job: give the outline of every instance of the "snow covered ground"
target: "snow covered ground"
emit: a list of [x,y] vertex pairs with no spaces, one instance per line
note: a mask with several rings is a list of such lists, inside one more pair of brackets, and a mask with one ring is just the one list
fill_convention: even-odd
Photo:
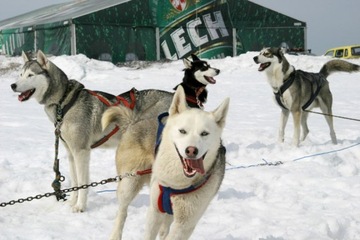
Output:
[[[191,239],[210,240],[257,239],[270,240],[301,239],[305,240],[346,239],[351,240],[360,239],[360,122],[341,119],[334,120],[339,145],[331,144],[328,127],[321,115],[310,115],[309,121],[310,133],[298,149],[291,145],[293,128],[291,117],[286,130],[285,143],[277,144],[277,134],[280,110],[272,99],[272,91],[265,79],[265,74],[257,71],[258,66],[252,61],[255,51],[237,57],[209,61],[213,67],[222,69],[216,84],[208,87],[209,95],[205,110],[213,110],[227,95],[231,98],[229,115],[223,137],[227,152],[227,169],[222,186],[197,226]],[[22,103],[17,100],[17,95],[11,91],[10,84],[16,81],[23,59],[0,57],[0,203],[52,191],[51,184],[55,176],[52,169],[54,154],[54,127],[47,118],[42,107],[34,100]],[[58,202],[52,197],[0,208],[0,239],[85,239],[108,239],[117,210],[117,201],[115,193],[116,183],[89,189],[88,210],[83,213],[72,213],[67,202]],[[183,65],[181,60],[168,63],[155,63],[143,69],[117,67],[110,63],[89,59],[82,55],[49,58],[71,78],[81,81],[88,89],[100,90],[115,94],[127,91],[133,87],[140,89],[156,88],[171,91],[174,86],[181,81]],[[334,98],[333,114],[360,119],[360,74],[337,73],[328,77]],[[129,208],[128,218],[125,226],[124,239],[142,239],[149,196],[146,186]],[[116,176],[114,160],[115,150],[96,149],[92,153],[91,168],[91,182]],[[299,69],[316,73],[329,58],[308,56],[287,56],[289,62]],[[67,178],[62,187],[69,187],[69,170],[65,149],[60,146],[60,170]],[[253,166],[266,161],[273,163],[281,160],[282,166]],[[360,59],[352,62],[360,65]]]

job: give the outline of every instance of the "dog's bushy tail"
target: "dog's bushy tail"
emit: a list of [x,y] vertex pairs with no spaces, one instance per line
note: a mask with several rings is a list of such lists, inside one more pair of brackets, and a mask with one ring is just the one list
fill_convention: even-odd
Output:
[[111,107],[106,110],[103,114],[101,121],[102,127],[103,130],[113,123],[118,125],[121,126],[125,126],[129,125],[132,121],[134,117],[133,111],[130,109],[124,106],[120,105],[112,107]]
[[328,62],[321,68],[320,73],[324,75],[326,77],[335,72],[346,72],[350,73],[353,72],[360,71],[360,66],[346,61],[340,60],[332,60]]

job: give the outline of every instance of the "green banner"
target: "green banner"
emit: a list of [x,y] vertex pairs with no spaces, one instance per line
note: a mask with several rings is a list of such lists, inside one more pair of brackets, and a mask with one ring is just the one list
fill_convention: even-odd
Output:
[[154,0],[149,0],[153,10],[153,18],[160,30],[160,42],[162,53],[162,57],[169,59],[177,59],[187,57],[193,52],[203,58],[222,58],[226,56],[232,56],[233,50],[233,46],[232,25],[226,1],[214,0],[166,0],[162,1]]

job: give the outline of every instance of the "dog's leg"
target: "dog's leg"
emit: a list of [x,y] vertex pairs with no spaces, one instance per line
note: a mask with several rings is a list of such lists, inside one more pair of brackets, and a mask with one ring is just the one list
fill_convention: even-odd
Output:
[[113,240],[117,240],[122,238],[122,234],[125,222],[127,217],[127,213],[128,207],[132,201],[139,192],[145,183],[145,182],[149,180],[150,176],[142,176],[122,179],[118,184],[117,191],[117,196],[119,203],[119,209],[117,214],[116,219],[110,239]]
[[306,138],[309,132],[309,129],[307,124],[308,112],[302,112],[301,119],[302,135],[301,141],[304,141]]
[[164,220],[160,228],[159,233],[159,235],[158,233],[160,239],[166,239],[167,235],[168,236],[170,228],[170,226],[173,221],[173,216],[171,215],[165,214],[163,220],[164,218]]
[[156,209],[155,208],[156,203],[154,203],[150,202],[150,205],[147,212],[147,217],[145,231],[145,240],[155,240],[157,235],[159,231],[160,226],[163,222],[163,219],[165,214],[161,213]]
[[331,92],[327,100],[321,98],[319,102],[320,103],[319,105],[322,112],[328,115],[325,115],[325,118],[330,130],[330,136],[333,144],[337,144],[337,139],[334,128],[333,124],[332,109],[332,97]]
[[[77,176],[76,172],[76,168],[74,158],[72,154],[68,151],[69,164],[70,168],[71,188],[79,186],[78,185]],[[76,205],[78,197],[78,191],[74,191],[69,194],[71,194],[70,201],[70,206],[73,207]]]
[[[81,186],[89,183],[89,169],[90,153],[90,149],[84,149],[73,152],[74,157],[76,170],[77,182],[78,186]],[[73,206],[73,212],[82,212],[86,209],[87,199],[87,195],[88,191],[87,189],[83,189],[78,191],[78,198],[75,206]]]
[[284,140],[285,128],[288,120],[289,114],[290,112],[288,110],[284,109],[283,108],[281,113],[280,120],[280,124],[279,131],[278,140],[280,143],[284,142]]
[[[63,144],[65,147],[67,152],[67,156],[69,161],[70,177],[71,184],[71,188],[79,186],[78,185],[77,179],[76,168],[74,158],[74,157],[67,145],[63,142]],[[71,207],[75,206],[77,201],[78,195],[78,191],[74,191],[70,193],[70,199],[69,203]]]
[[187,223],[189,222],[177,222],[175,221],[172,225],[169,234],[166,238],[166,240],[180,240],[189,239],[191,235],[195,228],[195,225],[189,224]]
[[292,112],[294,128],[293,143],[294,146],[299,146],[300,134],[300,129],[301,115],[301,111],[294,111]]

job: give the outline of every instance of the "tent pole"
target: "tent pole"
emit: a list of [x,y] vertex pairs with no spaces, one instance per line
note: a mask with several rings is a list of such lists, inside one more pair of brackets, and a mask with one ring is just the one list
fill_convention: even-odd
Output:
[[34,26],[34,53],[38,52],[37,51],[37,32]]
[[159,28],[157,27],[156,26],[155,31],[156,37],[155,35],[156,41],[156,59],[159,60],[160,60],[160,37]]
[[76,28],[75,24],[71,23],[73,22],[71,21],[70,25],[71,39],[70,37],[71,45],[71,55],[75,55],[77,54],[76,49]]
[[232,29],[233,39],[233,57],[237,56],[237,51],[236,44],[237,46],[236,33],[236,28],[234,28]]

